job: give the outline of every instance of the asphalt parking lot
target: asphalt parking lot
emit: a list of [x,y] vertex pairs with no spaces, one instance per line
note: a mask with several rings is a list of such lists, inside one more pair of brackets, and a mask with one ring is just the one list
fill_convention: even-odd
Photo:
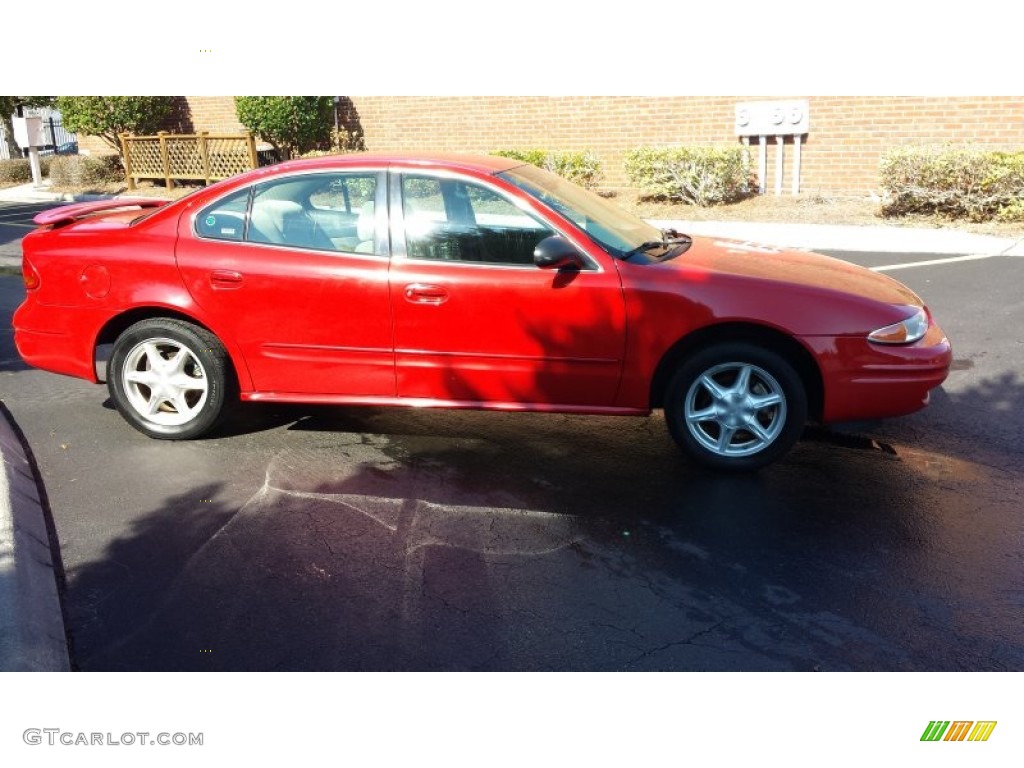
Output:
[[32,222],[32,217],[36,214],[49,208],[54,207],[54,203],[20,203],[0,202],[0,275],[7,274],[17,274],[20,270],[20,263],[21,251],[20,244],[21,238],[29,232],[35,226]]
[[[841,433],[813,429],[787,459],[752,477],[722,476],[688,465],[671,444],[659,413],[643,419],[345,408],[248,407],[213,439],[184,443],[150,441],[120,420],[102,387],[26,368],[14,352],[9,317],[23,296],[19,279],[0,275],[0,394],[28,439],[44,481],[65,570],[64,596],[73,665],[82,670],[1010,670],[1024,668],[1024,555],[1021,550],[1024,453],[1021,440],[1024,258],[958,260],[926,254],[847,254],[868,267],[920,264],[891,273],[924,296],[954,344],[956,359],[950,378],[923,413]],[[27,231],[0,215],[0,255]]]

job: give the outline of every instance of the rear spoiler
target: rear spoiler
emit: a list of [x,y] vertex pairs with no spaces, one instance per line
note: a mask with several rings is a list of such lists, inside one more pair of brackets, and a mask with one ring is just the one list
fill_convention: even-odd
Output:
[[147,208],[158,207],[168,204],[169,200],[143,199],[110,199],[91,202],[79,203],[60,207],[41,212],[33,218],[33,222],[40,226],[55,225],[72,222],[80,218],[102,211],[129,208]]

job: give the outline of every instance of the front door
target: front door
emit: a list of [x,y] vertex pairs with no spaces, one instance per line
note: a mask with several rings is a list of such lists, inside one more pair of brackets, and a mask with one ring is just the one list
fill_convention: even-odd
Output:
[[501,407],[542,406],[611,407],[621,375],[625,338],[623,298],[617,272],[592,262],[582,270],[564,271],[540,269],[533,264],[534,245],[554,232],[548,225],[488,184],[450,176],[417,173],[394,175],[391,196],[393,258],[390,281],[395,330],[397,387],[399,397],[471,404],[484,403]]

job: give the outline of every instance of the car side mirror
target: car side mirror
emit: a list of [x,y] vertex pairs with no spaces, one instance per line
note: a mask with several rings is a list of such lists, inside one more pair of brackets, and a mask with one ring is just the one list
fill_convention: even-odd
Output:
[[583,260],[575,246],[559,235],[552,235],[540,241],[535,248],[533,256],[535,265],[543,269],[560,269],[573,267],[578,268],[583,266]]

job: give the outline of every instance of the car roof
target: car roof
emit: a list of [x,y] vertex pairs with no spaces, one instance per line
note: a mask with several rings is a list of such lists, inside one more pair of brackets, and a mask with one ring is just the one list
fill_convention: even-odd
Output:
[[369,166],[440,167],[475,171],[479,173],[493,174],[524,165],[523,161],[498,156],[436,152],[399,152],[381,153],[359,152],[288,161],[266,168],[282,172],[305,169],[341,167],[350,165]]
[[349,168],[357,169],[397,167],[463,170],[480,175],[490,175],[525,165],[523,161],[498,156],[435,152],[393,152],[385,153],[358,152],[298,159],[273,164],[248,171],[215,183],[160,208],[143,218],[148,224],[156,224],[165,218],[177,216],[182,208],[188,208],[198,204],[202,206],[222,195],[228,194],[246,185],[292,173],[317,170],[328,171]]

